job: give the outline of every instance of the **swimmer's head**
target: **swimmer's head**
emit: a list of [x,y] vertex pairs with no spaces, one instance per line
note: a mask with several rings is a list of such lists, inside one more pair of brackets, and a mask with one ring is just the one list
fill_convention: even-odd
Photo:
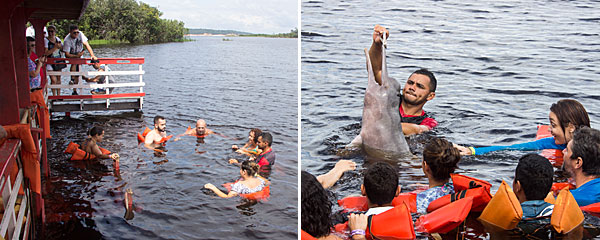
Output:
[[156,115],[154,119],[154,125],[155,129],[156,129],[160,132],[165,132],[166,130],[166,122],[165,118],[159,115]]
[[254,143],[258,143],[258,137],[261,136],[262,132],[260,129],[256,128],[252,128],[249,133],[249,140],[253,141]]
[[240,172],[241,175],[244,171],[249,177],[256,177],[259,170],[259,166],[256,162],[249,160],[245,160],[247,161],[242,162]]
[[550,131],[555,139],[555,144],[567,144],[572,138],[574,131],[584,126],[590,127],[590,120],[587,112],[583,105],[577,101],[572,99],[562,99],[555,103],[550,108],[551,111],[549,115],[550,125]]
[[430,177],[439,181],[446,181],[450,178],[450,174],[454,172],[458,167],[457,165],[461,158],[459,150],[456,148],[449,142],[445,139],[441,138],[432,138],[428,144],[424,146],[423,155],[423,171]]
[[200,119],[196,121],[196,131],[197,135],[204,135],[206,133],[206,129],[207,125],[205,121],[206,120]]
[[533,153],[522,156],[519,160],[519,162],[515,170],[515,177],[513,183],[513,188],[520,202],[535,200],[543,200],[551,189],[552,185],[554,170],[548,159],[541,156],[538,154]]
[[94,126],[88,131],[88,135],[93,138],[98,142],[100,142],[103,140],[104,132],[103,128],[100,126]]
[[259,136],[257,144],[259,148],[263,150],[267,148],[268,147],[266,146],[271,147],[272,141],[272,136],[271,134],[267,132],[264,132]]

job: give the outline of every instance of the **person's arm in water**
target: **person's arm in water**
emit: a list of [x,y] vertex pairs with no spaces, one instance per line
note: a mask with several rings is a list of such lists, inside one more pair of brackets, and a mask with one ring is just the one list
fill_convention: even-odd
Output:
[[422,125],[418,125],[414,123],[401,123],[404,136],[405,135],[420,134],[431,130],[428,126]]
[[489,152],[503,150],[525,150],[523,151],[531,150],[554,149],[562,150],[567,146],[563,145],[557,145],[553,137],[549,137],[547,138],[543,138],[535,141],[524,143],[517,144],[506,146],[498,146],[480,147],[476,148],[472,147],[467,147],[456,145],[456,146],[460,151],[462,155],[481,155]]
[[389,38],[389,32],[386,28],[379,25],[374,26],[373,38],[373,42],[369,50],[369,56],[373,70],[375,79],[378,83],[381,83],[382,65],[382,53],[381,48],[383,43],[381,37],[386,33],[386,39]]
[[229,193],[227,194],[223,193],[222,191],[212,184],[210,183],[206,183],[204,187],[211,190],[219,196],[219,197],[224,198],[230,198],[238,195],[238,193],[234,191],[229,191]]
[[365,232],[367,228],[368,224],[368,216],[364,214],[358,214],[352,213],[349,215],[348,222],[348,227],[350,228],[351,232],[355,232],[355,230],[363,230],[359,233],[353,233],[355,234],[351,236],[351,239],[356,240],[361,240],[366,239]]
[[97,144],[93,144],[95,145],[91,146],[92,154],[94,154],[97,158],[102,159],[107,159],[111,158],[114,159],[119,155],[115,153],[109,154],[103,154],[101,150]]
[[340,160],[335,164],[334,168],[325,174],[317,176],[317,179],[322,186],[326,189],[332,186],[340,179],[344,172],[356,169],[356,163],[350,160]]

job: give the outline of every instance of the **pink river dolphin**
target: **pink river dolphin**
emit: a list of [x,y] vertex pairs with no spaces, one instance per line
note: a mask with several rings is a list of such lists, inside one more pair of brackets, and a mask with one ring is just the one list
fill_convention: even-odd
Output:
[[376,81],[369,54],[367,49],[365,49],[366,61],[368,73],[368,84],[364,99],[364,104],[362,118],[362,125],[360,133],[350,144],[349,146],[360,147],[364,150],[368,157],[380,159],[392,160],[412,155],[409,148],[402,130],[401,121],[401,117],[399,113],[401,86],[395,79],[388,76],[386,61],[386,39],[383,39],[382,50],[382,65],[381,84]]

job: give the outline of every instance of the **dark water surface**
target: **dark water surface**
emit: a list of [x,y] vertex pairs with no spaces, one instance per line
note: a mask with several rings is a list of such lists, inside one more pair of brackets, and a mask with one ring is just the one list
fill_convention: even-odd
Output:
[[[46,214],[48,221],[46,232],[49,239],[183,239],[294,239],[297,235],[297,86],[297,39],[242,38],[230,38],[234,41],[223,41],[221,37],[194,37],[191,42],[128,46],[113,46],[94,49],[98,57],[146,57],[144,80],[146,84],[143,114],[128,112],[113,112],[73,113],[71,119],[64,119],[61,114],[55,114],[51,130],[54,138],[49,141],[50,181],[46,182]],[[250,128],[254,127],[271,132],[274,139],[272,146],[278,157],[271,173],[271,199],[254,204],[240,198],[222,199],[202,187],[207,183],[212,183],[219,187],[223,183],[235,181],[239,176],[239,168],[226,162],[231,157],[242,158],[231,151],[231,145],[244,143]],[[203,144],[188,136],[177,142],[169,141],[167,155],[159,157],[137,145],[136,133],[142,131],[144,126],[152,127],[152,118],[158,114],[167,117],[167,134],[180,135],[199,118],[205,119],[210,129],[230,137],[208,136]],[[70,141],[82,142],[87,129],[94,125],[105,127],[105,139],[100,145],[121,155],[120,171],[115,173],[111,161],[70,162],[62,152]],[[125,220],[122,200],[127,187],[133,190],[133,201],[137,208],[133,220]]]
[[[367,74],[363,49],[371,46],[373,27],[378,23],[390,29],[388,44],[388,70],[403,86],[410,73],[422,67],[428,68],[434,72],[438,81],[436,97],[425,105],[425,110],[440,122],[434,132],[410,138],[409,143],[419,159],[406,159],[399,162],[403,191],[411,191],[415,183],[428,183],[420,167],[422,146],[432,136],[440,136],[459,144],[483,146],[512,144],[534,140],[537,124],[548,124],[549,106],[560,99],[571,98],[578,100],[585,106],[590,116],[592,127],[600,127],[600,11],[600,3],[591,1],[536,1],[514,2],[481,1],[336,1],[302,0],[302,83],[301,88],[302,168],[316,175],[325,173],[342,157],[337,153],[359,133],[364,94],[367,84]],[[458,172],[474,177],[491,181],[494,193],[503,179],[511,184],[518,159],[525,152],[506,151],[465,158],[460,162]],[[332,190],[338,197],[360,194],[361,174],[356,171],[346,174]],[[362,164],[365,157],[352,155],[347,157]]]

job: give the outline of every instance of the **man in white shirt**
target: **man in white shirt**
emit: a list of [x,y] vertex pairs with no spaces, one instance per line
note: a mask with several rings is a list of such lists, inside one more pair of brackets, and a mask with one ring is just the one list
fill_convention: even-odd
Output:
[[[83,47],[85,46],[90,55],[93,60],[97,59],[91,47],[88,43],[88,39],[83,33],[79,31],[78,25],[71,25],[69,34],[65,38],[63,42],[63,53],[64,51],[67,58],[81,58],[84,51]],[[70,84],[78,84],[79,78],[72,75]],[[79,64],[71,64],[71,69],[70,67],[71,72],[79,70]],[[73,91],[73,95],[77,95],[75,88]]]

